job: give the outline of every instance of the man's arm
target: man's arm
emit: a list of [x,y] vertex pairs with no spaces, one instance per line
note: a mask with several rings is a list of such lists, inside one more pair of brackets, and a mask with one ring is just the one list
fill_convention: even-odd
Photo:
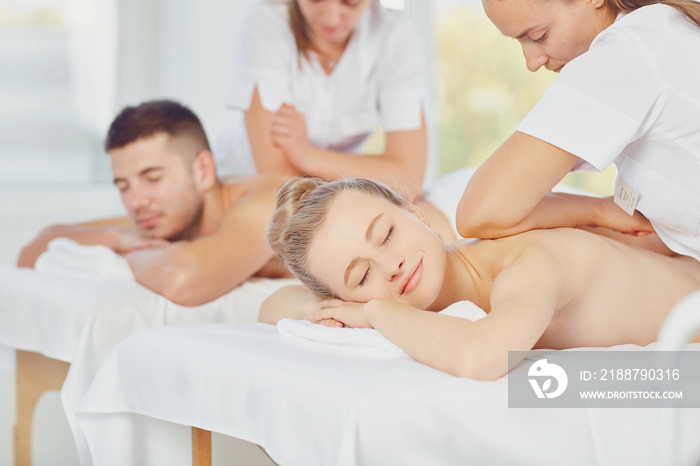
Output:
[[84,245],[104,245],[118,252],[124,252],[139,246],[143,240],[131,219],[127,217],[106,219],[76,224],[60,225],[52,225],[43,230],[34,240],[24,247],[19,256],[17,263],[17,267],[33,267],[37,259],[47,248],[48,243],[53,239],[61,237],[68,238]]
[[225,213],[219,228],[214,234],[187,242],[183,241],[173,243],[165,247],[131,251],[126,257],[138,282],[174,302],[188,306],[195,306],[212,300],[226,293],[253,275],[265,265],[273,256],[266,242],[265,232],[274,207],[275,189],[271,188],[253,192],[237,202]]

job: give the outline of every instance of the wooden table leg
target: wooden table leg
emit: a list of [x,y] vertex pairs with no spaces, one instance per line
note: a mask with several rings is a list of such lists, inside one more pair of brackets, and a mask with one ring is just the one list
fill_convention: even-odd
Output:
[[31,446],[32,424],[35,407],[41,395],[47,391],[60,389],[65,379],[70,365],[66,362],[46,357],[38,353],[26,351],[16,350],[16,421],[14,429],[14,466],[31,466]]
[[196,427],[192,427],[192,462],[193,466],[212,466],[212,455],[211,432],[206,430],[200,429]]

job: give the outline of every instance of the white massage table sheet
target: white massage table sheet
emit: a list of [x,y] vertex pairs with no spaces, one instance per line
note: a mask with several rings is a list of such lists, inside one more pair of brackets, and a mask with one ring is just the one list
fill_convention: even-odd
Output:
[[[190,307],[178,305],[151,291],[132,280],[103,281],[63,276],[24,268],[0,267],[0,343],[18,349],[37,352],[52,358],[72,363],[61,391],[61,398],[69,423],[75,434],[74,421],[75,409],[110,350],[126,337],[134,332],[153,327],[199,323],[236,322],[255,322],[263,300],[281,286],[299,281],[288,279],[251,279],[220,298],[200,306]],[[82,439],[76,434],[76,440],[79,444]]]
[[115,319],[123,319],[125,314],[134,319],[138,314],[115,312],[127,303],[133,307],[158,309],[155,296],[147,290],[134,282],[105,282],[81,280],[44,273],[39,273],[32,269],[8,267],[0,267],[0,343],[18,349],[38,352],[55,359],[71,362],[76,354],[80,338],[84,331],[85,323],[96,310],[114,314]]
[[[111,353],[79,407],[78,426],[86,437],[89,450],[80,452],[83,464],[111,465],[138,464],[151,447],[146,440],[152,418],[180,424],[180,434],[172,435],[168,449],[149,456],[149,465],[188,465],[190,460],[187,426],[195,426],[260,444],[280,465],[364,465],[491,464],[574,465],[663,464],[668,442],[660,421],[660,410],[650,409],[508,409],[507,377],[490,383],[456,378],[406,358],[382,359],[350,356],[301,345],[279,335],[273,326],[257,323],[189,326],[154,329],[130,336]],[[700,410],[683,410],[685,456],[697,460],[700,448]],[[632,344],[616,348],[630,350],[641,349]]]
[[263,300],[279,287],[299,281],[290,279],[251,279],[222,297],[202,305],[191,307],[176,304],[153,292],[132,280],[112,281],[87,280],[39,272],[32,269],[0,266],[0,343],[13,348],[42,353],[49,357],[71,363],[88,334],[93,340],[93,351],[105,347],[107,351],[129,334],[140,329],[164,325],[216,322],[255,322]]

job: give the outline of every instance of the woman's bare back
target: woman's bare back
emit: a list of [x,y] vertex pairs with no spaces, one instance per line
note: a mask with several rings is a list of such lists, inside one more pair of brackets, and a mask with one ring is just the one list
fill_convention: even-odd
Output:
[[[577,229],[562,229],[536,230],[496,240],[482,241],[464,247],[463,252],[467,257],[474,257],[478,261],[490,261],[496,275],[517,264],[521,270],[544,270],[539,283],[543,290],[552,290],[551,281],[556,282],[556,308],[546,329],[534,347],[563,348],[590,346],[609,346],[628,343],[645,345],[654,341],[665,318],[676,303],[693,291],[700,289],[700,262],[688,257],[668,257]],[[529,287],[533,285],[533,277],[522,277]],[[517,276],[508,276],[509,280],[517,282]],[[537,276],[533,286],[538,286]]]

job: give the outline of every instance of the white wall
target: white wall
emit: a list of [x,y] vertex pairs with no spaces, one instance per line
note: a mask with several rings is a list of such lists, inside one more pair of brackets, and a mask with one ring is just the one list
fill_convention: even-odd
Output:
[[177,100],[190,107],[198,114],[212,139],[229,115],[223,104],[224,90],[232,54],[236,29],[251,0],[209,0],[205,1],[187,0],[120,0],[120,40],[118,98],[118,107],[156,98],[168,98]]

